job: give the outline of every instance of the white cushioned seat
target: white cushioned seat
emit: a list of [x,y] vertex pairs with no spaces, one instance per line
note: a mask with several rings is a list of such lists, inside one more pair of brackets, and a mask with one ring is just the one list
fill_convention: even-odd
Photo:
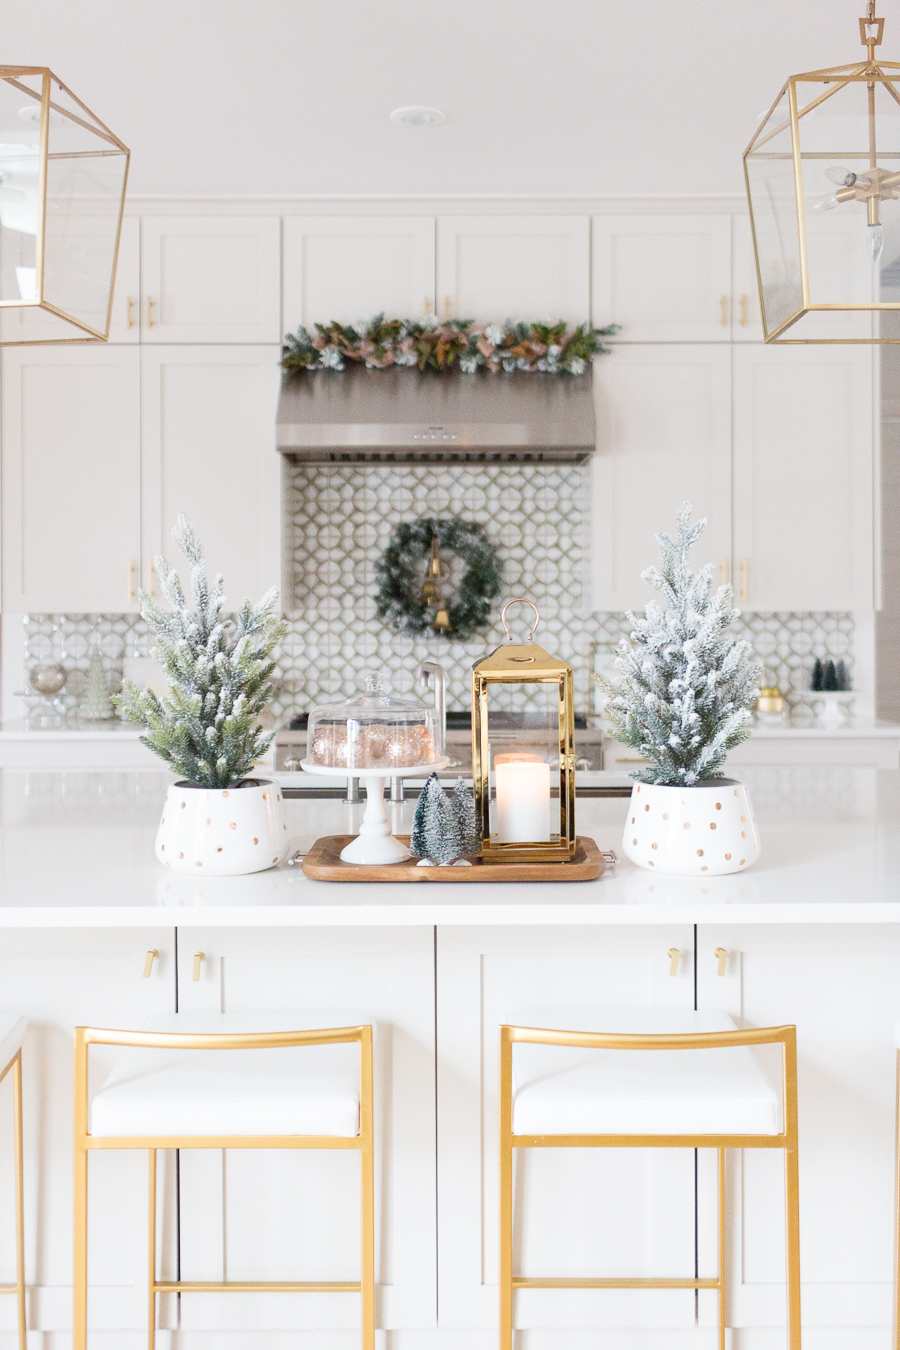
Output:
[[[359,1132],[359,1043],[245,1050],[177,1050],[137,1047],[128,1049],[92,1102],[90,1132],[99,1137],[238,1135],[329,1135],[354,1138]],[[141,1030],[185,1034],[230,1034],[267,1031],[308,1030],[372,1024],[370,1018],[349,1015],[192,1013],[158,1015],[148,1018]]]
[[27,1019],[18,1017],[14,1014],[0,1014],[0,1072],[5,1069],[22,1045],[27,1029]]
[[[680,1050],[589,1050],[515,1042],[513,1046],[513,1131],[517,1134],[779,1134],[778,1096],[748,1047]],[[510,1025],[580,1031],[652,1034],[707,1032],[736,1030],[733,1019],[722,1013],[650,1011],[545,1012],[517,1013],[505,1019]]]

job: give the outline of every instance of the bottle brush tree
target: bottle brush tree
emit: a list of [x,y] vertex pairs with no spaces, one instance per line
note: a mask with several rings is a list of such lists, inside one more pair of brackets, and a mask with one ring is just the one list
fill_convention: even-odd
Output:
[[717,776],[728,752],[750,735],[751,707],[758,696],[761,670],[749,644],[727,631],[741,612],[733,608],[733,591],[729,584],[712,590],[712,565],[707,565],[694,575],[688,565],[688,553],[705,528],[706,520],[690,524],[691,507],[686,502],[679,511],[675,539],[663,533],[656,536],[661,552],[660,566],[647,569],[641,576],[665,600],[665,608],[655,600],[646,605],[644,619],[626,614],[633,627],[630,640],[619,643],[616,665],[621,674],[617,680],[595,676],[608,697],[606,715],[613,735],[647,759],[649,764],[631,776],[642,783],[693,786]]
[[140,739],[180,776],[196,787],[225,789],[238,784],[270,746],[275,732],[265,732],[257,720],[274,691],[270,680],[275,664],[270,655],[288,629],[276,611],[277,589],[270,589],[255,606],[245,598],[235,616],[223,616],[223,578],[219,575],[208,585],[203,549],[186,517],[180,515],[172,535],[191,566],[190,605],[177,572],[160,556],[154,560],[163,596],[172,609],[166,610],[146,592],[140,591],[141,613],[154,637],[152,654],[164,669],[170,690],[164,698],[127,680],[114,701],[129,721],[142,723],[147,730]]

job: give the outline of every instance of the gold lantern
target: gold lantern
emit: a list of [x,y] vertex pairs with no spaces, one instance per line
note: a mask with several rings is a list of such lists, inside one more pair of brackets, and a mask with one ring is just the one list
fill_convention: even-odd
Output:
[[[1,65],[0,70],[0,313],[0,345],[107,339],[129,160],[129,149],[46,67]],[[43,311],[39,328],[26,336],[15,331],[16,311]]]
[[846,65],[791,76],[745,151],[744,162],[765,338],[766,342],[815,343],[900,342],[900,325],[887,314],[900,308],[900,91],[900,65],[875,59],[885,22],[875,16],[875,0],[870,0],[867,17],[858,21],[866,56]]
[[[507,601],[500,612],[507,642],[472,667],[473,789],[482,842],[480,856],[488,862],[567,862],[575,856],[574,802],[575,798],[573,676],[571,667],[532,642],[540,617],[536,606],[528,599],[518,598]],[[532,606],[535,618],[527,644],[513,644],[506,621],[506,610],[518,602]],[[558,814],[553,810],[553,784],[558,782]],[[523,695],[525,707],[513,707],[513,694]]]

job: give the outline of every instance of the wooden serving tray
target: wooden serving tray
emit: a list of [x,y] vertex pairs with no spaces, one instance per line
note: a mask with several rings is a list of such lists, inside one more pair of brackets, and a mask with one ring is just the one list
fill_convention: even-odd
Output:
[[[488,863],[475,859],[470,867],[443,866],[417,867],[418,859],[414,857],[399,863],[384,865],[362,865],[342,862],[340,852],[356,836],[338,835],[319,838],[303,860],[302,870],[309,878],[325,881],[390,882],[474,882],[585,881],[598,879],[605,869],[605,861],[595,841],[589,837],[577,836],[575,858],[570,862],[532,863]],[[401,836],[397,839],[408,845],[410,836]]]

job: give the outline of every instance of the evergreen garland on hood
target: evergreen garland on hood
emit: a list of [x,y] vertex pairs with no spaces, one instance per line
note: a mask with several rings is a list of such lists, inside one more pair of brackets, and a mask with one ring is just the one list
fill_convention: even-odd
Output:
[[691,506],[685,502],[678,515],[676,537],[657,533],[662,563],[643,572],[641,578],[662,595],[667,608],[654,601],[647,604],[643,620],[626,614],[633,627],[631,642],[621,641],[615,666],[623,673],[617,681],[595,676],[609,698],[605,711],[613,735],[648,759],[649,766],[631,774],[638,782],[691,786],[717,776],[728,751],[750,736],[751,708],[759,693],[760,668],[749,644],[726,631],[741,612],[733,607],[732,586],[723,584],[712,594],[712,564],[693,574],[688,567],[688,552],[703,532],[706,520],[690,524]]

